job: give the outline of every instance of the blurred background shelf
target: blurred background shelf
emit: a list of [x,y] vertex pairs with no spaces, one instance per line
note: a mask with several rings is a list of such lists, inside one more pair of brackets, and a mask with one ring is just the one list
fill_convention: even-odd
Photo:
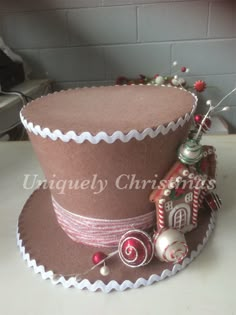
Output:
[[[15,94],[5,95],[0,94],[0,141],[21,140],[25,138],[25,134],[20,121],[19,114],[20,110],[27,102],[24,97]],[[29,100],[34,99],[51,92],[51,81],[47,79],[41,80],[28,80],[20,84],[13,87],[9,92],[16,91],[22,93],[26,96]]]

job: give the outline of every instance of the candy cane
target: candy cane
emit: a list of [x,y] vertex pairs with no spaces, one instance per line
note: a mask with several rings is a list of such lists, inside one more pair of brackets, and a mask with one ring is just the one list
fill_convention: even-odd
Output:
[[207,188],[205,186],[204,188],[201,192],[199,196],[199,206],[200,208],[202,204],[207,192]]
[[193,197],[193,205],[192,220],[192,224],[195,225],[197,224],[198,213],[199,207],[199,187],[195,187]]
[[164,207],[165,199],[160,199],[158,205],[159,222],[159,225],[160,229],[164,228],[165,224],[164,219]]

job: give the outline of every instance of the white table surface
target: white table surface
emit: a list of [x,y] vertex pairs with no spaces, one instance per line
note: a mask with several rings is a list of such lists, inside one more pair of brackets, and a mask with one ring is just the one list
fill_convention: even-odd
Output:
[[236,136],[209,136],[204,139],[205,143],[213,144],[217,148],[219,163],[218,177],[219,181],[218,190],[224,202],[223,207],[219,213],[216,229],[202,253],[185,269],[175,276],[148,287],[125,291],[106,294],[99,292],[94,293],[86,291],[80,291],[73,288],[66,289],[59,285],[54,287],[50,281],[46,281],[29,269],[21,258],[16,243],[16,229],[17,219],[23,205],[32,190],[23,190],[24,174],[38,174],[43,179],[42,173],[29,142],[15,142],[0,143],[0,275],[0,315],[31,315],[98,314],[112,314],[116,315],[127,314],[164,314],[183,315],[187,314],[202,315],[231,315],[236,314],[236,187],[235,181],[236,177]]

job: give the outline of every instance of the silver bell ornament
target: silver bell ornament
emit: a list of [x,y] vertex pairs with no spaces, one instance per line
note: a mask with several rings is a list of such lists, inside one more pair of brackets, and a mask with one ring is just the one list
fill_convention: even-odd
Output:
[[202,146],[198,143],[196,139],[189,139],[181,145],[178,151],[178,157],[180,161],[184,164],[192,165],[197,163],[197,162],[201,160],[202,156]]

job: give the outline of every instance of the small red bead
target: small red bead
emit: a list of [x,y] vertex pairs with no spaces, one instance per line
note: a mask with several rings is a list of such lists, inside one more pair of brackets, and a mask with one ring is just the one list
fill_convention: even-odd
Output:
[[154,77],[154,79],[160,76],[158,75],[160,74],[155,74]]
[[181,72],[186,72],[187,68],[185,67],[181,67]]
[[107,255],[105,253],[101,252],[97,252],[93,255],[92,260],[95,265],[99,263],[107,257]]
[[200,124],[203,118],[201,114],[198,114],[194,116],[194,120],[196,124]]

